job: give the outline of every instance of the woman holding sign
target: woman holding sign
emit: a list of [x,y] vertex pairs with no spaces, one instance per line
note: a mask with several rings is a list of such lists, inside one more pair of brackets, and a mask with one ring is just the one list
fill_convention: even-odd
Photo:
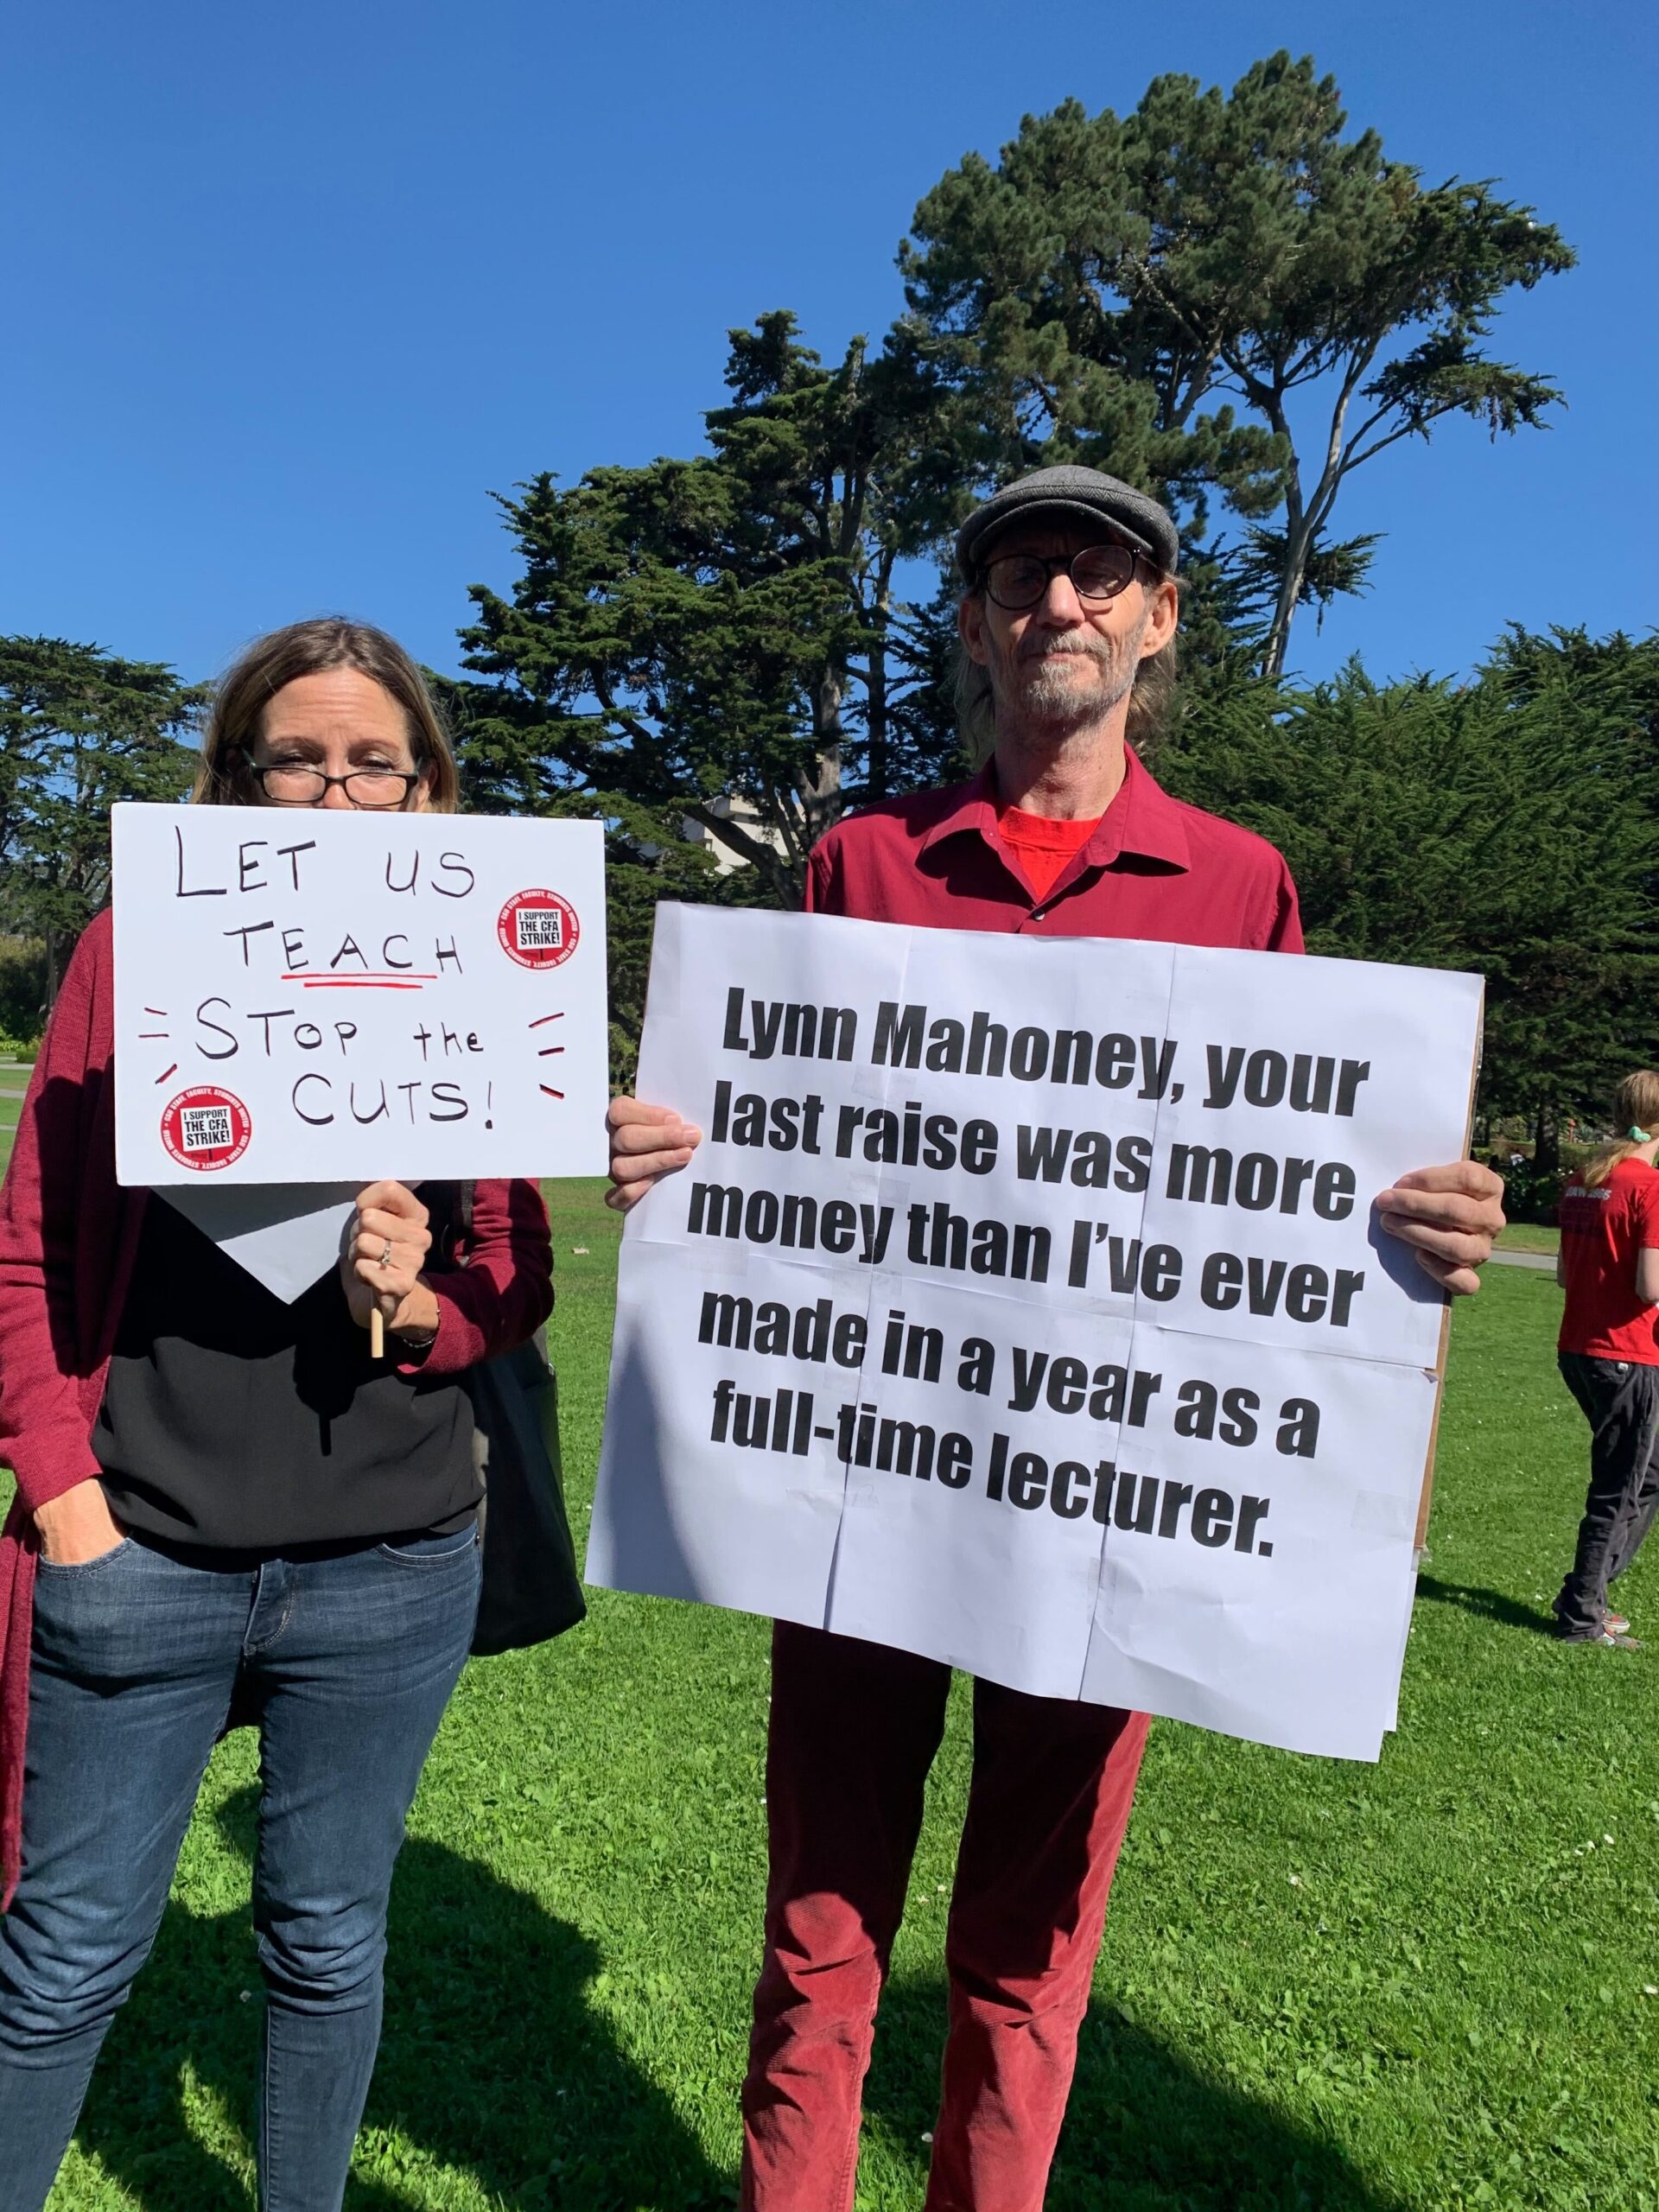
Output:
[[[118,1186],[115,1165],[110,915],[91,925],[72,960],[33,1076],[0,1205],[0,1449],[19,1486],[0,1549],[0,1850],[8,1913],[0,1923],[0,2212],[39,2212],[67,2144],[103,2038],[153,1940],[208,1755],[226,1726],[245,1720],[261,1730],[261,1795],[254,1911],[268,2003],[260,2103],[262,2204],[312,2212],[339,2205],[378,2046],[388,1886],[420,1770],[468,1649],[477,1604],[479,1482],[464,1370],[531,1338],[551,1306],[550,1231],[533,1184],[479,1182],[464,1266],[435,1268],[427,1205],[400,1182],[375,1182],[359,1194],[338,1265],[292,1304],[282,1303],[156,1193]],[[194,796],[198,804],[453,812],[458,785],[451,748],[410,658],[379,631],[333,619],[295,625],[254,645],[219,688]],[[384,1358],[370,1349],[373,1317],[386,1332]]]

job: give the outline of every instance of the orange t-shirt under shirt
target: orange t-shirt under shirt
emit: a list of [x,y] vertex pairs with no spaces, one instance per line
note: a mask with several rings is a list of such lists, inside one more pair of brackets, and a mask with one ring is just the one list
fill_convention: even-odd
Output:
[[1009,805],[999,809],[999,833],[1020,863],[1039,903],[1045,899],[1065,868],[1092,836],[1101,817],[1084,820],[1058,820],[1039,817]]
[[1659,1311],[1643,1304],[1635,1287],[1636,1259],[1640,1249],[1659,1246],[1659,1173],[1639,1159],[1627,1158],[1615,1166],[1601,1186],[1588,1191],[1576,1174],[1563,1192],[1558,1212],[1566,1300],[1558,1348],[1605,1360],[1659,1365]]

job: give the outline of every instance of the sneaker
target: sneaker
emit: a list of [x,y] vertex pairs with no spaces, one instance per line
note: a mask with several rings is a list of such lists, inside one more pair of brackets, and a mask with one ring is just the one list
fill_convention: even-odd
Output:
[[1616,1636],[1627,1634],[1631,1625],[1629,1618],[1611,1611],[1604,1613],[1603,1625],[1605,1630]]
[[1639,1650],[1644,1648],[1643,1643],[1623,1630],[1616,1631],[1605,1625],[1600,1631],[1563,1636],[1559,1639],[1575,1644],[1587,1644]]

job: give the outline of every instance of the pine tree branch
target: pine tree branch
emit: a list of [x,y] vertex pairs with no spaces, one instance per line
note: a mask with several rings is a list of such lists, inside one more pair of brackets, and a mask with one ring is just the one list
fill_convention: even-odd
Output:
[[631,709],[618,703],[604,680],[596,676],[590,676],[594,691],[605,712],[622,732],[639,746],[651,747],[658,741],[654,732]]
[[[1447,414],[1461,411],[1458,402],[1446,401],[1398,425],[1395,429],[1363,449],[1352,452],[1344,461],[1343,467],[1344,474],[1406,437],[1426,433],[1427,426]],[[1387,410],[1381,410],[1364,428],[1368,429],[1386,416]],[[1356,442],[1361,435],[1356,433]]]

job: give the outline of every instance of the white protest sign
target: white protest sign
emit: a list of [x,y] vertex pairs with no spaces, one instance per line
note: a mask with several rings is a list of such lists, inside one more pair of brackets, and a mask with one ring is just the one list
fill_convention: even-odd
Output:
[[569,1176],[604,1172],[607,1052],[602,832],[599,823],[448,816],[121,804],[113,810],[117,1173],[124,1185],[354,1184],[387,1177]]
[[586,1573],[594,1583],[766,1613],[921,1652],[1031,1693],[1135,1707],[1297,1750],[1373,1759],[1391,1722],[1413,1589],[1412,1536],[1433,1423],[1444,1300],[1413,1259],[1377,1226],[1370,1200],[1404,1171],[1462,1156],[1480,1016],[1479,978],[1432,971],[1099,939],[1035,939],[661,906],[637,1090],[702,1126],[703,1147],[632,1211],[624,1243],[606,1435]]

